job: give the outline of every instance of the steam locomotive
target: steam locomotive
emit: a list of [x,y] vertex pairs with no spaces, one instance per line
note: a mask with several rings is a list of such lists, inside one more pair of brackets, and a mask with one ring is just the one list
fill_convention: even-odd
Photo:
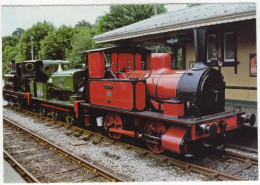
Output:
[[252,126],[255,122],[255,114],[248,115],[240,111],[225,111],[225,86],[224,79],[220,71],[207,65],[206,37],[207,30],[199,28],[194,30],[194,36],[196,59],[196,63],[194,67],[188,70],[171,70],[171,56],[167,53],[152,53],[148,50],[135,46],[119,46],[90,50],[82,52],[86,61],[83,69],[77,69],[63,70],[68,65],[68,61],[25,61],[17,64],[12,60],[10,73],[4,76],[5,84],[3,91],[3,96],[7,101],[16,102],[22,106],[39,112],[44,115],[50,114],[52,118],[57,120],[64,118],[70,124],[77,122],[86,126],[95,126],[106,131],[111,138],[120,139],[123,135],[145,141],[148,148],[155,153],[161,153],[165,150],[184,155],[190,152],[190,147],[194,142],[223,135],[228,131],[243,127],[247,122]]

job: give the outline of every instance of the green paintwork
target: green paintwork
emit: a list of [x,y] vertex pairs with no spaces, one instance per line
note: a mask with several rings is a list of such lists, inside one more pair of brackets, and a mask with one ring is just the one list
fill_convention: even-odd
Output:
[[63,90],[70,91],[72,92],[76,90],[78,84],[83,80],[84,76],[84,72],[85,71],[77,69],[79,70],[72,69],[74,70],[63,71],[61,72],[57,72],[53,73],[53,74],[48,81],[50,83],[53,85],[54,90]]
[[47,83],[37,82],[36,81],[36,86],[37,92],[36,90],[37,96],[37,98],[46,99],[50,99],[51,97],[51,95],[49,91],[48,90],[48,85]]
[[70,103],[73,104],[74,104],[74,101],[82,99],[82,97],[81,96],[73,95],[71,96],[70,97]]
[[[62,67],[65,71],[65,69],[69,69],[69,61],[57,60],[43,60],[43,68],[42,70],[44,74],[48,76],[48,79],[54,72],[58,71],[57,70],[60,62]],[[49,65],[49,70],[45,70],[48,68]]]
[[36,95],[34,93],[34,87],[35,89],[34,85],[35,81],[33,79],[31,80],[30,81],[30,93],[32,97],[36,97]]

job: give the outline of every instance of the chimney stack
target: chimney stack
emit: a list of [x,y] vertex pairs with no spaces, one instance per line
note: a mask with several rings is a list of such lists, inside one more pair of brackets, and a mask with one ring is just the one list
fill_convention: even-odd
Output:
[[194,29],[194,37],[195,49],[196,59],[196,63],[194,67],[195,68],[209,68],[209,67],[207,63],[207,28],[198,28]]

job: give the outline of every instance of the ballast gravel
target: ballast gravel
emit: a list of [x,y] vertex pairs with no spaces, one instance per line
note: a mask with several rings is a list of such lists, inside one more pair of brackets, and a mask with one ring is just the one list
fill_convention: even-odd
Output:
[[[97,165],[107,170],[128,181],[146,182],[147,181],[199,181],[208,180],[207,177],[200,174],[185,171],[184,169],[160,161],[140,154],[134,151],[128,150],[120,146],[113,145],[109,143],[105,142],[97,143],[93,142],[95,139],[90,138],[85,145],[74,146],[69,144],[80,139],[71,134],[68,135],[68,129],[64,127],[54,127],[54,125],[48,124],[36,118],[29,117],[22,114],[23,113],[18,113],[9,109],[3,108],[3,113],[4,117],[16,122],[18,124],[48,140],[69,151],[87,160],[91,160],[93,164]],[[81,136],[82,138],[88,136]]]

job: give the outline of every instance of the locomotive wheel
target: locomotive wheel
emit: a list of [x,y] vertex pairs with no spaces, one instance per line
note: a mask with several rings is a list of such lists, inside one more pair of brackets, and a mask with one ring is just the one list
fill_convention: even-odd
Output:
[[[122,120],[120,115],[117,113],[113,112],[109,112],[106,117],[104,124],[105,129],[106,128],[108,127],[110,128],[123,129],[123,120]],[[120,139],[122,135],[123,134],[111,132],[108,132],[109,137],[113,138],[114,139]]]
[[67,114],[66,118],[65,118],[67,123],[71,125],[73,125],[74,124],[76,119],[75,116],[76,115],[68,114]]
[[[164,150],[161,144],[161,141],[155,138],[161,138],[162,135],[165,134],[166,130],[167,130],[165,126],[161,121],[151,120],[145,124],[144,130],[146,130],[147,135],[146,144],[148,148],[152,151],[156,153],[162,153]],[[149,139],[149,136],[153,136],[151,137]]]
[[40,114],[44,116],[48,115],[47,114],[47,112],[45,108],[40,108],[39,111]]
[[55,121],[59,120],[59,113],[56,111],[52,111],[51,114],[51,118],[55,120]]

